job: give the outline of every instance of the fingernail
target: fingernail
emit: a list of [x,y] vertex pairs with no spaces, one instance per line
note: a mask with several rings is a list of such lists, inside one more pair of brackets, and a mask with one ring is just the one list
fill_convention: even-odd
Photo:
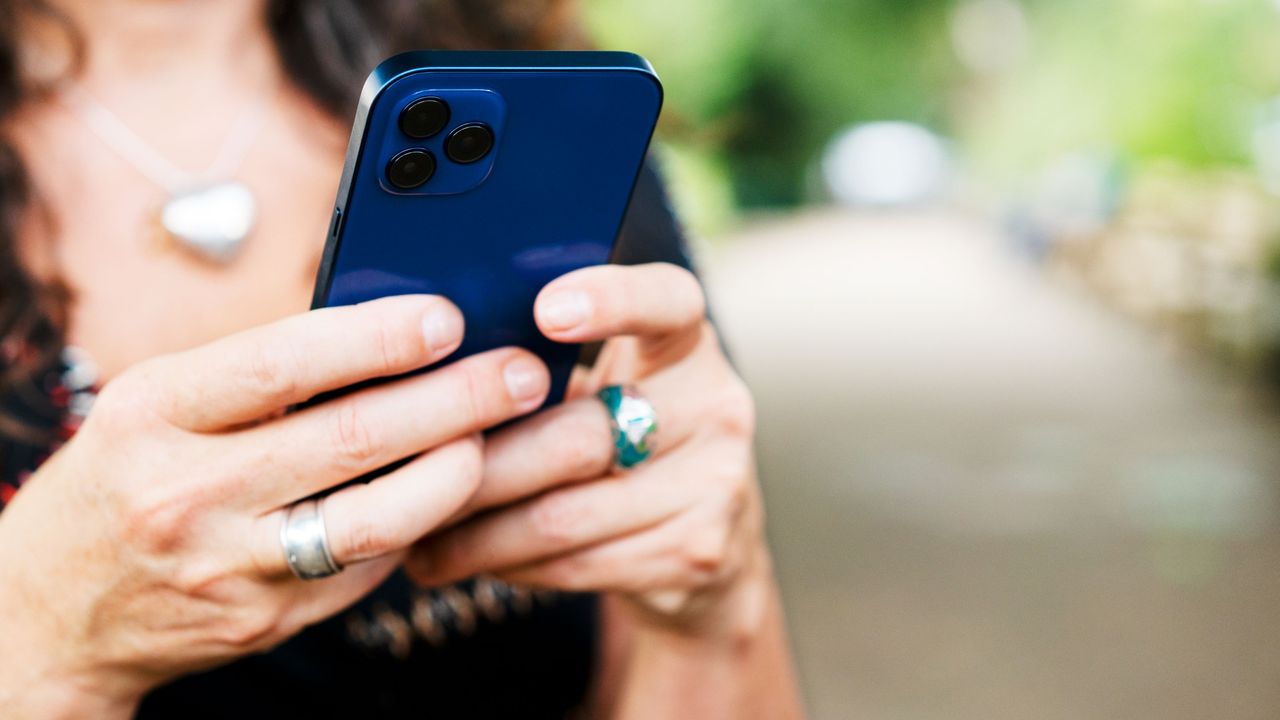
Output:
[[445,310],[436,310],[429,313],[423,320],[423,332],[428,347],[433,358],[438,358],[450,352],[460,344],[462,332],[461,318],[456,313]]
[[539,306],[541,323],[545,328],[553,330],[569,330],[583,323],[589,318],[592,311],[592,305],[590,299],[586,293],[579,291],[559,291],[548,295]]
[[522,404],[534,400],[540,400],[546,389],[546,377],[540,366],[532,359],[521,357],[508,362],[504,370],[504,379],[510,395],[512,399]]

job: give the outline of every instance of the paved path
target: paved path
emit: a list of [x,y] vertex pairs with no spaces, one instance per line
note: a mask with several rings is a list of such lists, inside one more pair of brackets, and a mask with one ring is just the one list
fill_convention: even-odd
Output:
[[871,720],[1280,718],[1280,420],[1259,406],[1258,393],[1175,351],[1148,332],[1013,257],[984,226],[951,216],[855,216],[832,211],[753,224],[706,255],[713,301],[745,375],[756,390],[761,418],[761,460],[771,531],[814,717]]

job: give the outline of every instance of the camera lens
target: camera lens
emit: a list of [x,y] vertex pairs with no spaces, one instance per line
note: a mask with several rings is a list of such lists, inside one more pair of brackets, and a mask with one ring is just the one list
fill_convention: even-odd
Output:
[[403,133],[414,139],[423,139],[431,137],[439,133],[448,123],[450,116],[450,108],[444,100],[436,97],[427,97],[412,102],[402,111],[399,121],[399,127]]
[[430,179],[436,170],[436,160],[432,153],[422,149],[412,148],[402,151],[393,157],[388,164],[386,172],[388,181],[397,188],[407,190],[419,187]]
[[478,123],[471,123],[460,126],[449,135],[445,143],[445,152],[449,159],[455,162],[463,164],[473,163],[485,157],[493,147],[494,141],[494,136],[491,130],[485,125]]

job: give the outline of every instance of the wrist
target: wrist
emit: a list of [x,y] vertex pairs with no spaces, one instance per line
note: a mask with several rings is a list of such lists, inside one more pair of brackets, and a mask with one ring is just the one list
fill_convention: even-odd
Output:
[[101,718],[107,720],[132,717],[137,707],[137,700],[110,697],[91,690],[75,680],[45,676],[38,679],[28,678],[21,682],[11,678],[0,683],[0,706],[5,707],[5,718],[51,720],[87,718]]
[[752,551],[750,558],[733,578],[720,585],[682,598],[679,610],[666,612],[654,609],[651,602],[638,608],[633,621],[640,642],[656,647],[664,647],[677,652],[746,652],[768,629],[769,609],[776,595],[776,588],[772,573],[772,565],[767,549],[761,546]]
[[105,676],[85,668],[70,651],[61,652],[56,644],[43,640],[36,630],[38,612],[21,607],[14,607],[15,597],[0,597],[0,637],[5,638],[0,648],[0,705],[6,718],[130,718],[142,696],[106,681]]
[[675,625],[638,620],[639,613],[631,613],[623,636],[627,642],[619,684],[620,690],[616,705],[606,705],[609,716],[621,719],[661,717],[700,717],[708,720],[758,718],[802,718],[803,712],[787,643],[781,603],[766,552],[762,550],[757,563],[722,593],[715,605],[703,609],[707,613],[700,623]]

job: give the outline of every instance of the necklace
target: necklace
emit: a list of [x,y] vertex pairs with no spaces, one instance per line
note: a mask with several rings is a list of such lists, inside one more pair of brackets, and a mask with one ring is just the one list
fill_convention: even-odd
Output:
[[164,245],[177,244],[206,260],[223,264],[231,261],[252,229],[258,212],[256,200],[249,187],[233,178],[264,124],[268,102],[264,98],[247,105],[237,117],[211,165],[202,173],[191,173],[176,166],[135,133],[113,112],[82,90],[67,87],[60,94],[60,101],[78,116],[92,133],[115,153],[169,195],[155,215],[155,226]]

